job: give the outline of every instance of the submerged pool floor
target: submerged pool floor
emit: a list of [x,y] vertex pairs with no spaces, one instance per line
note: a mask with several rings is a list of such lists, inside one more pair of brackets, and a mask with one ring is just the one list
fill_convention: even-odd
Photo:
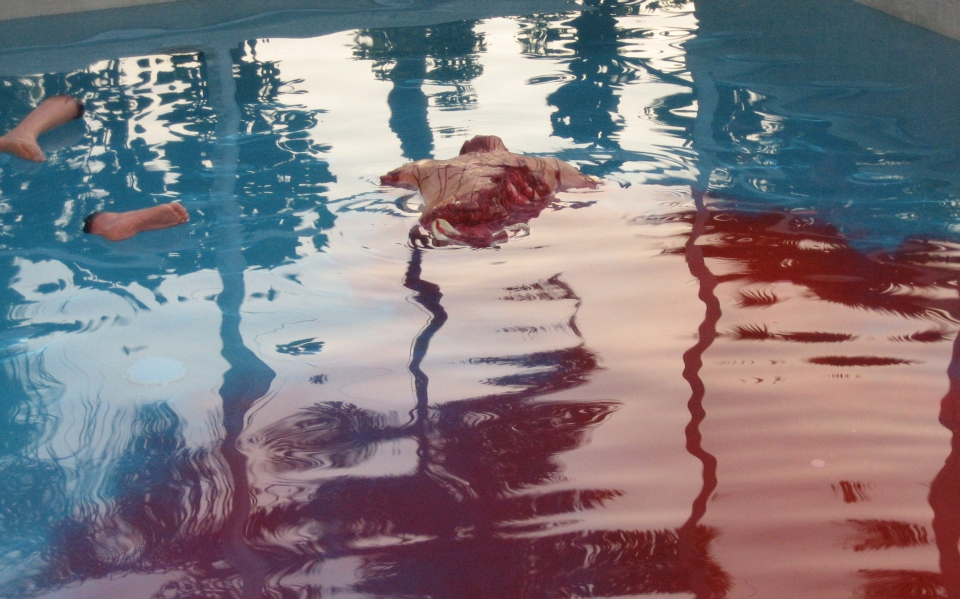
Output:
[[[307,38],[275,34],[285,18],[296,31],[311,14],[270,16],[271,33],[227,48],[213,44],[128,53],[40,75],[0,51],[0,128],[7,131],[46,96],[69,93],[85,101],[86,117],[45,135],[46,163],[0,158],[0,598],[564,597],[960,597],[960,473],[954,431],[960,421],[960,290],[957,285],[960,115],[955,104],[960,45],[852,3],[587,1],[568,12],[356,29]],[[498,134],[515,153],[562,158],[604,181],[600,189],[561,193],[544,212],[491,248],[439,242],[417,229],[419,198],[379,184],[379,176],[411,160],[451,157],[476,134]],[[122,211],[181,201],[191,222],[114,243],[80,232],[92,211]],[[160,34],[144,30],[35,52],[101,55]],[[416,6],[378,7],[410,20]]]

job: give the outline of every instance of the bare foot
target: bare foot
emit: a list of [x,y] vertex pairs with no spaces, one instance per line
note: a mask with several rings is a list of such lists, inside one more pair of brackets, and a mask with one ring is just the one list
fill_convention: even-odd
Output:
[[45,156],[38,144],[36,139],[28,136],[12,133],[0,137],[0,151],[11,153],[23,159],[37,162],[41,162],[46,160]]
[[127,239],[141,232],[172,227],[185,223],[189,220],[189,216],[185,208],[180,203],[173,202],[140,210],[126,212],[102,212],[94,213],[87,218],[85,232],[101,236],[111,241],[118,241]]
[[21,121],[12,131],[0,137],[0,151],[11,153],[23,159],[40,162],[44,161],[45,157],[37,142],[38,136],[49,130],[81,117],[84,112],[83,104],[76,98],[69,96],[55,96],[45,100]]

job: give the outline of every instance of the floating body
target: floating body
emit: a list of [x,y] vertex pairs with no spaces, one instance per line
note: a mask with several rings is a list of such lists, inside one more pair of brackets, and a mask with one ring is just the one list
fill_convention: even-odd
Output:
[[598,179],[585,175],[573,166],[556,158],[527,157],[509,152],[498,136],[478,136],[464,143],[459,156],[445,160],[422,160],[405,165],[381,177],[381,184],[419,191],[424,201],[424,210],[419,223],[432,232],[474,245],[490,245],[496,233],[513,224],[524,223],[536,216],[553,198],[555,192],[575,188],[595,188],[600,184]]

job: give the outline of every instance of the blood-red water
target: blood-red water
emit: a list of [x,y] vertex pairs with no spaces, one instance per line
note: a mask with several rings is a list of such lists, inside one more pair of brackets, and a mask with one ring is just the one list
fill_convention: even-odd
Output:
[[[659,3],[590,1],[570,14],[446,22],[448,3],[430,6],[422,26],[228,44],[230,29],[207,31],[192,51],[180,42],[144,48],[156,33],[136,32],[36,55],[76,66],[13,71],[0,88],[6,126],[49,90],[83,96],[91,111],[43,166],[4,162],[0,174],[0,283],[5,310],[0,326],[0,595],[19,598],[370,597],[844,597],[960,597],[957,446],[958,302],[955,216],[955,47],[929,41],[848,3],[737,2]],[[418,222],[417,201],[377,187],[379,175],[408,161],[449,155],[476,133],[498,133],[524,155],[563,158],[604,179],[601,190],[558,194],[498,247],[443,247],[409,231]],[[121,210],[179,198],[191,212],[191,224],[113,246],[82,236],[79,225],[90,210]],[[292,36],[304,27],[340,21],[296,15]]]

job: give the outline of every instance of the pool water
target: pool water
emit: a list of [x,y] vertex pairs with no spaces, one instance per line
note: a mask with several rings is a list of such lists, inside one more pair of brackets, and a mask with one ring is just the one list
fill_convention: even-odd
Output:
[[[960,597],[960,470],[955,430],[960,421],[960,297],[957,285],[960,185],[960,44],[849,2],[584,0],[572,3],[380,2],[345,11],[289,11],[167,35],[150,28],[0,50],[0,128],[7,131],[45,97],[66,92],[85,101],[87,116],[44,136],[47,163],[0,157],[0,596],[45,598],[378,597]],[[515,153],[562,158],[605,181],[600,189],[568,192],[504,241],[486,249],[433,242],[417,231],[418,198],[379,185],[379,176],[411,160],[451,157],[476,134],[498,134]],[[192,216],[188,224],[113,243],[81,232],[83,218],[94,210],[123,211],[179,200]]]

